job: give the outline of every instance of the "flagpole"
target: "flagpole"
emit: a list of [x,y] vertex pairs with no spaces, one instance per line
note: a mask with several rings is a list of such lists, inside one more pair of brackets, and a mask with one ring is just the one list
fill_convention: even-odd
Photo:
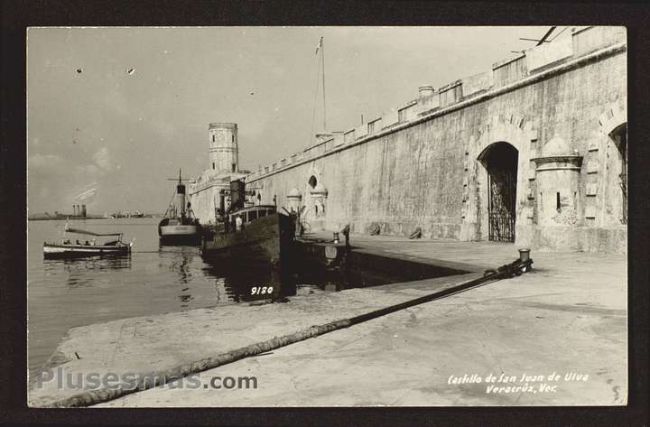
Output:
[[325,133],[327,128],[326,123],[326,111],[325,78],[325,70],[324,47],[324,40],[322,36],[321,39],[321,44],[322,66],[322,75],[323,97],[323,130]]

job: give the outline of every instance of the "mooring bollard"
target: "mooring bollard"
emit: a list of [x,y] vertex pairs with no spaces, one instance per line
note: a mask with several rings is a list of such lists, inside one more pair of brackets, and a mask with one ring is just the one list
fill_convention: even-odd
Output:
[[529,260],[530,258],[530,249],[526,248],[521,248],[523,249],[518,249],[520,256],[520,260],[521,262],[525,262]]
[[[519,258],[522,263],[526,262],[530,260],[530,249],[528,248],[520,248],[522,249],[518,249],[520,255]],[[528,272],[533,267],[530,265],[526,267],[524,267],[523,272]]]

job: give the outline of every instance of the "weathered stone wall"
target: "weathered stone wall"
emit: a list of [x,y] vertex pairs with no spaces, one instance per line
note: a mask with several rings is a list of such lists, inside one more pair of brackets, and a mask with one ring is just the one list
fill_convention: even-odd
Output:
[[[374,122],[346,132],[263,168],[247,177],[248,183],[260,188],[263,203],[271,203],[275,195],[280,206],[287,205],[287,194],[294,188],[298,190],[307,209],[304,219],[316,227],[338,229],[349,222],[355,232],[366,232],[371,222],[379,223],[383,234],[407,235],[420,226],[426,239],[488,240],[488,174],[479,157],[494,143],[506,142],[518,150],[516,209],[516,243],[541,249],[624,252],[626,247],[626,227],[622,224],[623,206],[620,184],[621,156],[609,133],[626,121],[626,66],[625,29],[616,27],[595,27],[577,31],[553,52],[552,44],[513,59],[495,64],[490,72],[454,82],[437,91],[433,99],[413,101]],[[551,153],[558,172],[537,170],[545,154],[544,145],[554,139],[563,141],[562,153]],[[561,193],[559,210],[550,213],[543,199]],[[579,169],[569,172],[562,156],[576,156]],[[315,201],[325,191],[325,213],[315,210]],[[320,188],[314,189],[309,181],[314,176]]]
[[200,190],[196,190],[191,187],[189,192],[190,200],[192,204],[192,209],[195,216],[199,219],[202,224],[214,224],[216,220],[215,215],[215,207],[219,206],[220,197],[219,192],[223,189],[228,189],[230,185],[226,182],[217,182],[210,185],[203,186]]

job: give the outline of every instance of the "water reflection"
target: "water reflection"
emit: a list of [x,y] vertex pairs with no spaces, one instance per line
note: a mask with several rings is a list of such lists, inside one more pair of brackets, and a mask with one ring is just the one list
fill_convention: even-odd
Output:
[[128,255],[93,257],[81,258],[59,259],[53,259],[43,260],[43,267],[46,276],[52,276],[57,275],[61,272],[67,273],[66,284],[68,288],[93,287],[95,279],[91,272],[95,271],[99,272],[113,270],[130,270],[132,266],[130,253]]
[[159,249],[161,261],[168,261],[167,270],[174,273],[178,276],[178,284],[179,290],[177,297],[180,302],[180,309],[188,309],[191,303],[194,299],[190,290],[193,279],[192,267],[194,260],[200,253],[198,247],[186,246],[167,246],[161,245]]
[[161,261],[161,266],[166,262],[168,262],[167,269],[172,272],[176,273],[179,279],[180,283],[188,283],[192,278],[192,273],[190,267],[194,257],[193,253],[189,251],[168,251],[161,249],[160,257]]
[[42,260],[46,272],[60,269],[62,267],[65,272],[78,272],[92,270],[106,270],[127,269],[131,269],[131,254],[126,255],[100,256],[81,258],[47,259]]
[[203,271],[206,277],[221,278],[216,281],[217,295],[221,297],[224,293],[228,300],[238,303],[270,298],[277,299],[285,295],[288,287],[288,281],[283,279],[280,271],[267,264],[249,264],[244,260],[239,262],[231,261],[211,264],[207,263]]

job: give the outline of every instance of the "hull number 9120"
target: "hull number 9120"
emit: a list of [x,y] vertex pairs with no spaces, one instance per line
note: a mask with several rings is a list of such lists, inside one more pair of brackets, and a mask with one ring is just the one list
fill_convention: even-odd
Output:
[[273,291],[273,287],[271,286],[268,287],[266,286],[262,287],[252,287],[251,290],[251,295],[260,295],[271,294]]

